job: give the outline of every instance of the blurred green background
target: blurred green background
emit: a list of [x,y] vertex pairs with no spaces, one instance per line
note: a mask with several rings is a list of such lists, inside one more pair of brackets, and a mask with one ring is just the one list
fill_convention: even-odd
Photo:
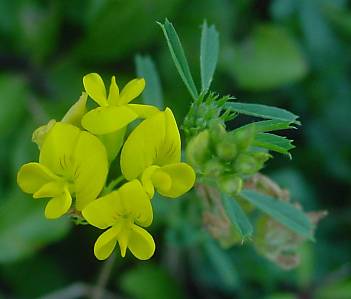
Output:
[[21,193],[16,185],[16,172],[21,164],[37,159],[37,148],[31,141],[31,131],[51,118],[60,119],[66,110],[81,95],[83,74],[97,71],[107,81],[113,73],[123,83],[136,76],[135,54],[151,55],[159,72],[166,104],[174,110],[179,125],[186,113],[191,100],[175,69],[161,31],[155,22],[168,17],[174,24],[182,40],[195,78],[199,80],[199,54],[200,26],[205,18],[219,30],[221,45],[219,63],[212,88],[222,94],[231,94],[241,101],[255,102],[287,108],[300,116],[303,126],[289,133],[297,148],[292,151],[293,161],[277,154],[263,171],[292,192],[292,198],[300,201],[307,210],[327,209],[330,215],[321,222],[316,233],[316,243],[306,243],[301,249],[301,265],[294,270],[286,271],[257,254],[249,243],[225,251],[209,239],[206,246],[199,247],[196,240],[201,232],[200,215],[193,215],[194,223],[187,223],[181,218],[184,198],[177,202],[155,199],[155,221],[152,228],[157,244],[156,254],[149,262],[140,262],[134,259],[117,257],[103,298],[159,299],[212,298],[238,298],[291,299],[295,298],[350,299],[351,295],[351,48],[351,4],[345,0],[153,0],[64,0],[60,1],[0,0],[0,289],[0,298],[89,298],[90,287],[95,285],[103,264],[93,257],[93,244],[100,231],[88,226],[74,226],[68,220],[48,221],[43,216],[43,201],[36,201]]

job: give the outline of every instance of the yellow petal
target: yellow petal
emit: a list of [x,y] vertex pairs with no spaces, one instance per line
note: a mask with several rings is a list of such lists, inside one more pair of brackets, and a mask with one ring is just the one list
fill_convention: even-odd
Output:
[[127,83],[127,85],[122,89],[118,103],[120,105],[126,104],[128,103],[140,95],[143,91],[145,87],[145,80],[142,78],[136,78],[138,79],[134,79]]
[[132,229],[129,236],[128,247],[132,253],[135,257],[141,260],[145,260],[150,259],[153,255],[155,251],[155,243],[151,235],[145,230],[135,225],[133,225]]
[[184,194],[192,188],[195,182],[195,173],[192,167],[185,163],[175,163],[177,164],[172,164],[161,167],[158,171],[161,171],[167,174],[171,179],[172,183],[169,189],[166,188],[166,186],[155,186],[157,191],[162,195],[166,197],[175,198],[180,196]]
[[152,175],[151,179],[154,186],[158,191],[160,194],[160,192],[164,193],[170,190],[172,185],[172,180],[170,176],[165,172],[160,169],[157,169]]
[[97,199],[93,201],[85,207],[82,211],[83,216],[87,221],[90,224],[101,229],[105,229],[109,227],[114,225],[118,220],[119,215],[122,208],[121,206],[120,199],[118,191],[113,191],[107,195]]
[[51,219],[55,219],[60,217],[66,213],[69,209],[71,205],[72,201],[71,195],[70,194],[67,189],[68,188],[65,188],[63,193],[60,195],[51,199],[47,204],[45,210],[45,214],[46,218]]
[[117,236],[120,230],[120,226],[114,226],[106,231],[102,234],[101,234],[95,243],[94,248],[94,253],[97,259],[101,260],[105,260],[106,259],[110,256],[114,249],[117,241]]
[[95,73],[91,73],[89,74],[84,76],[83,79],[83,84],[85,89],[87,93],[98,105],[103,106],[107,106],[107,102],[106,91],[104,83],[102,79],[99,74]]
[[56,121],[55,119],[51,119],[46,125],[41,126],[34,131],[32,135],[32,142],[36,143],[39,149],[40,149],[48,133],[54,125],[55,125]]
[[18,172],[17,177],[17,182],[22,191],[28,193],[34,193],[38,191],[42,187],[46,184],[53,180],[56,180],[58,177],[53,174],[48,168],[38,163],[32,162],[23,165]]
[[109,89],[109,93],[108,100],[107,100],[110,105],[117,105],[119,98],[119,89],[115,79],[115,76],[112,76],[110,87]]
[[152,223],[153,213],[150,198],[148,197],[141,184],[138,180],[133,180],[133,181],[126,183],[119,188],[117,192],[118,192],[121,200],[121,204],[123,207],[123,215],[129,215],[138,224],[145,227],[150,225]]
[[155,171],[155,170],[159,168],[158,166],[150,166],[142,173],[141,180],[143,187],[145,191],[148,195],[150,199],[152,199],[154,195],[154,187],[151,177]]
[[180,162],[181,154],[181,141],[179,132],[178,127],[176,121],[172,112],[169,108],[166,108],[164,112],[165,118],[165,126],[166,130],[164,139],[160,146],[158,150],[157,157],[155,164],[161,166],[173,163],[177,163]]
[[73,179],[75,188],[76,200],[76,206],[77,210],[82,210],[84,207],[98,196],[105,184],[108,171],[108,161],[105,148],[98,138],[88,132],[82,131],[79,136],[72,156],[75,166],[74,175]]
[[126,126],[138,117],[131,109],[126,106],[109,106],[107,107],[101,107],[94,109],[90,111],[83,117],[82,122],[82,126],[87,130],[94,134],[100,135],[105,134],[111,133],[122,128]]
[[73,162],[71,158],[77,140],[79,136],[81,131],[76,127],[72,125],[63,123],[57,122],[52,128],[47,135],[43,144],[42,145],[39,158],[39,162],[44,165],[57,175],[65,175],[69,169],[73,168]]
[[154,106],[149,105],[133,104],[128,104],[128,108],[129,108],[135,112],[138,116],[139,118],[143,118],[145,119],[150,117],[154,115],[155,113],[160,112],[158,108]]
[[163,112],[160,112],[140,123],[131,133],[128,137],[121,151],[121,159],[120,161],[122,173],[127,180],[131,180],[136,178],[143,173],[143,171],[154,163],[157,158],[159,148],[164,139],[166,129],[165,128],[165,116]]
[[38,191],[33,194],[33,198],[37,198],[54,197],[60,196],[64,191],[65,186],[63,182],[61,181],[52,181],[48,183],[47,183],[41,187]]
[[81,120],[87,110],[86,107],[87,97],[87,93],[83,92],[77,102],[73,105],[71,107],[64,116],[61,121],[61,122],[65,123],[69,123],[76,126],[80,127],[81,125]]
[[124,257],[125,257],[126,253],[126,248],[127,250],[128,245],[130,230],[129,226],[123,225],[120,232],[118,235],[118,241],[120,249],[121,256]]
[[167,108],[164,112],[159,112],[142,122],[128,137],[122,149],[121,156],[121,169],[124,176],[129,180],[139,177],[143,172],[146,169],[152,165],[156,165],[161,166],[180,162],[181,147],[179,131],[173,115],[170,109]]

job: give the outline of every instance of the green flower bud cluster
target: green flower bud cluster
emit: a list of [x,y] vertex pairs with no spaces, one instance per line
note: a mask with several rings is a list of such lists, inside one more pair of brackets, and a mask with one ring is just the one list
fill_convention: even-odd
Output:
[[256,173],[263,167],[265,162],[272,156],[269,153],[255,148],[252,145],[254,139],[255,131],[253,127],[227,132],[223,124],[219,121],[211,121],[209,128],[202,131],[191,139],[188,144],[186,150],[186,156],[188,161],[194,168],[198,174],[199,178],[205,180],[215,181],[221,191],[231,194],[236,194],[241,191],[243,183],[243,179]]
[[234,99],[230,96],[225,96],[220,98],[217,94],[211,92],[207,94],[201,94],[197,100],[192,103],[188,113],[184,120],[182,128],[188,140],[193,137],[197,135],[204,130],[209,128],[211,122],[215,121],[223,125],[225,122],[230,120],[234,118],[236,114],[232,112],[228,111],[224,111],[224,105],[228,100]]

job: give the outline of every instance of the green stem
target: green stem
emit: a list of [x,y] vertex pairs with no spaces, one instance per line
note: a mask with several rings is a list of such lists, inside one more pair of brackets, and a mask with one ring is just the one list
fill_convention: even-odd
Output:
[[103,194],[107,194],[111,192],[112,192],[113,189],[120,183],[125,180],[124,176],[122,175],[118,177],[114,180],[109,183],[104,189]]

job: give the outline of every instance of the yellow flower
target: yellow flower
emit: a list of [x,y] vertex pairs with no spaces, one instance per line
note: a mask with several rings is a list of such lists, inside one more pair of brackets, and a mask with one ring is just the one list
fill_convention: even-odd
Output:
[[41,148],[39,159],[39,163],[35,162],[28,163],[22,166],[19,171],[17,177],[18,184],[24,192],[32,194],[34,198],[43,198],[47,197],[51,198],[48,203],[45,210],[45,216],[50,219],[58,218],[67,212],[71,206],[72,202],[72,194],[76,199],[75,208],[80,211],[89,203],[97,197],[104,186],[108,170],[108,163],[105,149],[98,138],[87,132],[83,131],[72,125],[58,122],[56,122],[47,134]]
[[[61,121],[62,123],[66,123],[74,125],[78,127],[82,126],[81,125],[81,120],[86,111],[87,94],[84,91],[76,103],[74,103],[64,116]],[[51,119],[46,125],[41,126],[34,131],[32,137],[32,141],[38,145],[39,149],[44,141],[47,134],[54,125],[55,125],[56,121],[55,119]]]
[[154,254],[155,248],[155,244],[151,235],[141,227],[147,227],[152,223],[153,215],[151,204],[149,199],[138,180],[134,180],[126,183],[116,191],[114,191],[90,203],[82,212],[85,219],[92,225],[101,229],[110,228],[99,236],[95,244],[94,249],[95,256],[100,260],[108,259],[115,247],[117,242],[119,243],[121,255],[125,256],[127,247],[131,251],[134,256],[141,260],[149,259]]
[[140,179],[148,195],[152,198],[154,194],[154,188],[162,195],[171,198],[175,198],[185,193],[194,186],[195,178],[195,173],[191,166],[185,163],[180,162],[181,154],[181,141],[177,125],[171,110],[168,107],[165,111],[159,112],[142,122],[129,136],[122,149],[121,156],[121,167],[122,173],[127,180]]
[[141,94],[145,86],[145,82],[144,79],[133,79],[124,87],[120,93],[114,76],[112,77],[108,96],[107,95],[104,83],[101,77],[96,73],[91,73],[83,77],[83,82],[85,89],[88,94],[100,107],[99,107],[88,112],[82,119],[82,126],[87,130],[95,134],[100,135],[113,132],[126,126],[139,117],[142,118],[146,118],[158,111],[156,107],[147,105],[131,104],[128,103]]

